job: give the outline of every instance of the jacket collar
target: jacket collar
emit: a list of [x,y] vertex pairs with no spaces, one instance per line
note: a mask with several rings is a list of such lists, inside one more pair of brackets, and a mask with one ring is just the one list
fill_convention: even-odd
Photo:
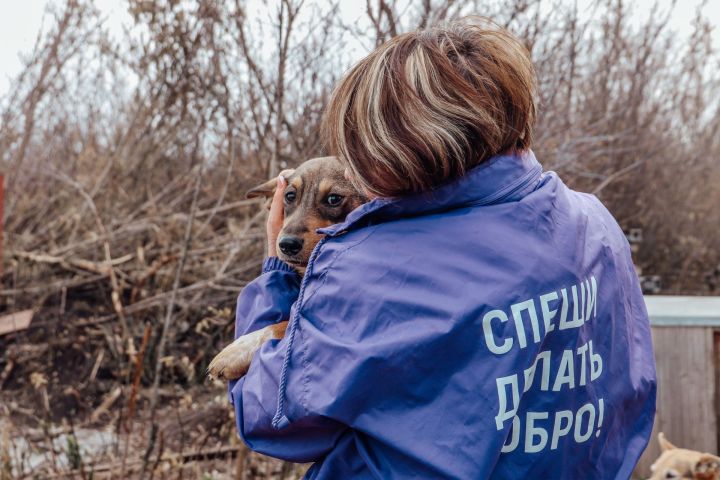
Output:
[[319,233],[335,236],[348,230],[373,223],[378,223],[395,218],[433,213],[473,205],[487,205],[522,198],[530,186],[534,187],[542,172],[542,168],[531,149],[514,153],[496,155],[470,170],[463,176],[451,182],[438,187],[432,191],[395,198],[377,198],[358,207],[349,214],[344,222],[318,230]]

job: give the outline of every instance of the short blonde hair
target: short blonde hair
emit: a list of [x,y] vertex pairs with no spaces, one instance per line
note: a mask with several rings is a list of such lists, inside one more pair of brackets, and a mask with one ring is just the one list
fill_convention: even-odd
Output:
[[349,168],[357,187],[373,195],[389,197],[424,191],[463,175],[468,170],[498,153],[530,148],[536,112],[535,100],[536,80],[529,53],[519,39],[487,19],[474,16],[439,27],[399,35],[377,48],[350,70],[334,90],[324,115],[322,129],[331,154],[335,155]]

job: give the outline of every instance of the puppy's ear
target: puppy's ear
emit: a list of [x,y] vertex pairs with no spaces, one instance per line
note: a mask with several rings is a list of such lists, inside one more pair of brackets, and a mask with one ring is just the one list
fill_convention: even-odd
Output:
[[699,480],[716,480],[720,474],[720,458],[716,456],[707,453],[702,455],[693,468],[693,478]]
[[[276,188],[277,180],[275,177],[253,188],[246,193],[246,198],[249,199],[255,198],[262,197],[269,199],[273,196]],[[286,169],[279,174],[283,176],[287,179],[294,173],[295,169]]]
[[663,432],[658,433],[658,442],[660,446],[662,452],[672,449],[678,448],[666,439]]
[[255,187],[250,190],[246,193],[246,198],[249,199],[261,197],[270,198],[274,195],[275,190],[277,181],[276,179],[272,179]]

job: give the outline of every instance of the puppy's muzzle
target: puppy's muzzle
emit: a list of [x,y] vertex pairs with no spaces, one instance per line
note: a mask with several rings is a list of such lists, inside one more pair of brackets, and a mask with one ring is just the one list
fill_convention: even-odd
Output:
[[303,241],[301,238],[290,236],[284,236],[280,238],[278,245],[282,253],[288,256],[294,256],[302,250],[303,245]]

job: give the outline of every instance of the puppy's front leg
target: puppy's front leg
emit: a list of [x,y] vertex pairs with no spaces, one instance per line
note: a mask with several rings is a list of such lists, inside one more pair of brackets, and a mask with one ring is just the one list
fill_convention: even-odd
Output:
[[211,377],[223,380],[233,380],[241,377],[247,372],[254,354],[266,341],[273,339],[279,339],[283,338],[288,322],[284,321],[279,323],[265,327],[261,329],[242,336],[226,347],[212,360],[208,368],[208,373]]

